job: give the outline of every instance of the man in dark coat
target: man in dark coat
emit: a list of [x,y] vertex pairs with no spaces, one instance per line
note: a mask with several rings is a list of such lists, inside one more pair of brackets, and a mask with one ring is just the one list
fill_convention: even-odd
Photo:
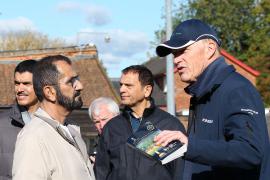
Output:
[[156,138],[156,143],[165,145],[172,140],[179,140],[187,145],[187,151],[185,155],[184,176],[185,180],[245,180],[269,179],[270,175],[269,166],[270,166],[269,157],[270,150],[263,103],[259,94],[253,85],[245,78],[235,71],[234,67],[226,64],[224,57],[221,56],[219,48],[220,42],[215,31],[209,26],[200,20],[192,19],[183,22],[177,26],[169,41],[159,45],[156,50],[159,56],[165,56],[171,53],[174,55],[174,63],[183,82],[187,82],[190,85],[185,89],[187,93],[191,95],[190,108],[188,127],[188,136],[178,131],[165,131],[159,134]]
[[129,136],[141,126],[150,121],[157,128],[162,130],[167,129],[181,131],[184,133],[184,128],[177,118],[162,110],[155,106],[153,99],[151,99],[151,95],[153,88],[153,76],[150,70],[143,66],[138,65],[125,68],[122,72],[122,75],[120,81],[120,91],[121,101],[124,106],[123,112],[112,119],[105,125],[99,141],[95,166],[96,180],[148,180],[152,179],[159,180],[175,180],[180,178],[182,174],[182,159],[175,160],[162,166],[161,163],[150,158],[138,151],[128,146],[126,142]]
[[14,74],[14,80],[16,100],[16,104],[12,105],[10,109],[0,114],[0,180],[11,180],[12,165],[14,149],[15,149],[15,144],[18,132],[22,129],[25,124],[31,120],[32,113],[34,113],[38,106],[38,101],[33,88],[32,78],[32,74],[36,61],[34,60],[27,60],[23,61],[16,66]]

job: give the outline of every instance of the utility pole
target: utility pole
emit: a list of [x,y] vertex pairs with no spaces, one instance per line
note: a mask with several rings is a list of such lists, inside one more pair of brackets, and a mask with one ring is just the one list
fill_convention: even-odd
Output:
[[[167,91],[167,110],[170,114],[175,115],[175,109],[174,84],[174,69],[172,53],[166,57],[166,73]],[[166,39],[168,40],[170,37],[172,33],[172,26],[171,7],[171,0],[165,0],[166,6]]]

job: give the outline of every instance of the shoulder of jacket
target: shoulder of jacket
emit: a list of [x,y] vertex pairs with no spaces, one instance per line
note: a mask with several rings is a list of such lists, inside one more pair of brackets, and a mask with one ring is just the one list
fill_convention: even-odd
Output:
[[30,122],[23,127],[19,134],[22,134],[28,136],[28,135],[33,136],[31,135],[39,136],[39,134],[43,134],[43,133],[48,131],[48,128],[51,126],[44,121],[36,117],[35,117],[33,118],[32,118]]
[[177,118],[166,111],[161,109],[157,107],[154,112],[153,114],[154,116],[158,116],[162,118],[170,119],[175,120],[179,120]]
[[10,113],[11,109],[12,108],[5,110],[1,112],[0,113],[0,120],[3,119],[10,119],[11,111]]

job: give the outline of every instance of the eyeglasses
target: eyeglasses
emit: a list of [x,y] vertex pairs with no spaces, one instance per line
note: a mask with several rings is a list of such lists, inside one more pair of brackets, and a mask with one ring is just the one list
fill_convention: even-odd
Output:
[[74,88],[75,88],[80,80],[79,76],[74,76],[76,77],[73,77],[66,82],[66,84],[68,84],[72,86]]
[[80,81],[80,80],[79,76],[73,76],[75,77],[71,77],[67,82],[58,82],[64,84],[69,85],[74,88],[77,86]]

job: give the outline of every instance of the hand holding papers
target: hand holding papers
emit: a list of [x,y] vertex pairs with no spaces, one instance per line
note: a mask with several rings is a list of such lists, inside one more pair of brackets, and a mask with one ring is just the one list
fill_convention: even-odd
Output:
[[142,126],[133,134],[128,138],[127,143],[130,146],[140,151],[149,157],[153,158],[159,161],[163,164],[165,164],[173,160],[182,156],[183,156],[187,149],[187,148],[186,144],[183,144],[179,141],[173,141],[166,145],[167,146],[156,145],[154,141],[155,136],[157,136],[161,131],[154,126],[151,122],[147,122]]

